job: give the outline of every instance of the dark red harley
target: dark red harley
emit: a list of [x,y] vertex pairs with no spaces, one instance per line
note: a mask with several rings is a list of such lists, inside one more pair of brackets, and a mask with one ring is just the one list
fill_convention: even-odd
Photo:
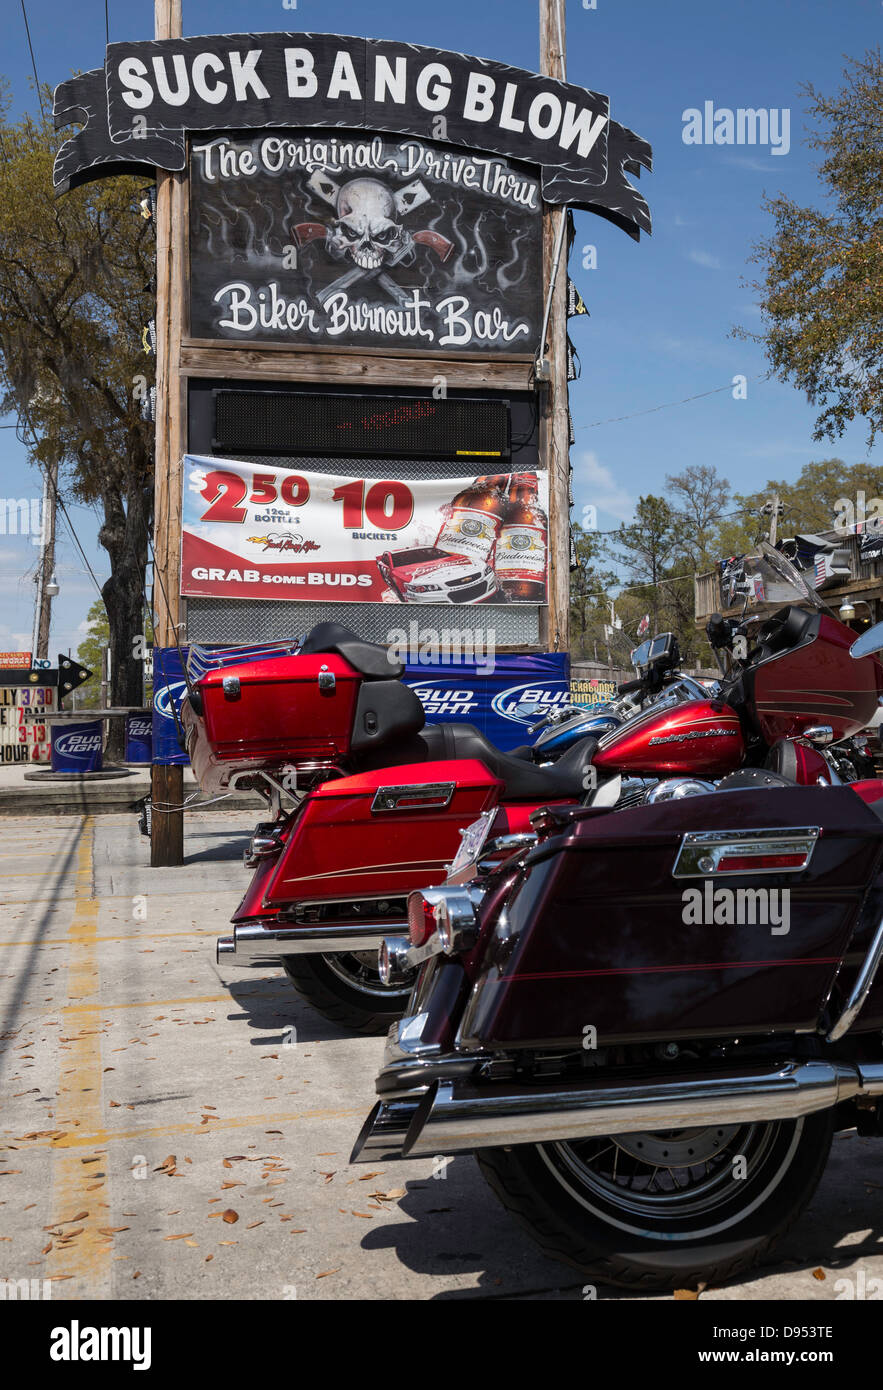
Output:
[[[532,819],[536,842],[482,872],[480,838],[472,859],[442,886],[409,897],[409,937],[384,943],[384,969],[420,968],[404,1020],[390,1032],[375,1105],[355,1145],[354,1162],[472,1152],[499,1198],[551,1255],[571,1261],[602,1282],[649,1290],[727,1278],[758,1261],[805,1207],[821,1177],[834,1129],[856,1127],[863,1136],[883,1133],[883,780],[831,785],[831,778],[806,777],[810,717],[843,734],[875,704],[882,671],[870,652],[883,645],[883,624],[854,643],[850,660],[845,628],[815,611],[786,608],[763,626],[758,644],[732,670],[709,709],[708,743],[721,739],[733,712],[745,741],[774,739],[777,768],[740,768],[711,786],[690,775],[667,784],[679,794],[618,809],[611,796],[580,808],[542,809]],[[661,744],[679,760],[693,739]],[[642,736],[668,738],[651,714]],[[636,750],[635,726],[625,726],[626,746]]]
[[[481,812],[491,855],[507,853],[539,804],[586,801],[593,794],[620,807],[682,796],[741,768],[741,777],[767,785],[777,777],[805,783],[838,781],[819,746],[854,733],[872,719],[883,678],[877,659],[849,660],[850,631],[825,611],[791,605],[765,622],[717,695],[711,698],[694,682],[677,676],[671,634],[655,639],[637,684],[654,702],[647,711],[599,740],[587,737],[549,768],[498,751],[472,725],[424,725],[423,708],[384,648],[362,642],[334,623],[316,627],[296,653],[210,671],[201,680],[182,711],[191,761],[205,790],[260,779],[278,788],[293,781],[303,797],[293,812],[282,816],[277,799],[273,820],[258,825],[245,858],[255,877],[233,918],[233,935],[218,939],[218,960],[245,965],[257,957],[279,957],[296,988],[328,1016],[364,1031],[381,1032],[405,1005],[412,977],[395,969],[378,978],[375,952],[385,934],[404,929],[407,892],[441,882],[467,827]],[[738,635],[722,621],[711,639],[726,648]],[[792,573],[775,550],[771,560]]]

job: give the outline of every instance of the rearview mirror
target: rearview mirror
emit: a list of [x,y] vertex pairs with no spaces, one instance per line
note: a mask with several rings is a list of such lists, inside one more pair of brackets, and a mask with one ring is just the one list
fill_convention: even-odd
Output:
[[851,657],[858,659],[879,651],[883,649],[883,622],[879,622],[860,635],[849,649]]
[[521,716],[525,716],[538,715],[545,712],[546,707],[542,704],[538,702],[525,701],[518,703],[515,707],[515,713]]

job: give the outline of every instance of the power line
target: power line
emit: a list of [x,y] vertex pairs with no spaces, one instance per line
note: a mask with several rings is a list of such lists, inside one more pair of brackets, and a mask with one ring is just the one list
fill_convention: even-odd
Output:
[[[664,403],[654,407],[623,416],[610,418],[594,422],[588,425],[577,425],[574,429],[591,429],[604,425],[628,420],[707,397],[725,391],[732,390],[734,384],[731,382],[726,385],[693,395],[683,399]],[[759,380],[761,377],[755,376],[748,380]]]
[[30,53],[35,81],[38,98],[43,119],[45,123],[46,116],[37,70],[36,62],[30,32],[25,4],[25,0],[21,0],[21,6],[24,19],[28,45]]

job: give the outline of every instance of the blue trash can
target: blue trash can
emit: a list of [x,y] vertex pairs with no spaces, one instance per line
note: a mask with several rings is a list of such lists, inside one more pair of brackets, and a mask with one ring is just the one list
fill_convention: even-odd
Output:
[[58,722],[52,724],[51,767],[54,772],[79,773],[100,771],[102,767],[103,732],[101,719],[85,719],[81,722]]
[[126,716],[126,734],[125,757],[126,763],[141,764],[150,764],[152,760],[152,714],[149,712],[131,713]]

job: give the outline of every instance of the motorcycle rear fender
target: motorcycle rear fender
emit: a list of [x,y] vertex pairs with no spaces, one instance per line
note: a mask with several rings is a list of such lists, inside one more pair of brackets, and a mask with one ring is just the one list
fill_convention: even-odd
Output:
[[[580,812],[532,850],[493,927],[483,938],[484,951],[458,1033],[458,1046],[467,1049],[583,1046],[587,1037],[603,1046],[637,1041],[817,1031],[849,992],[883,912],[883,821],[848,787],[779,787],[711,794],[598,816]],[[783,829],[821,827],[808,867],[799,872],[675,878],[672,871],[685,834],[700,831]],[[687,889],[706,887],[776,889],[788,902],[788,932],[773,933],[771,921],[728,925],[685,921]],[[860,1016],[863,1029],[871,1024],[883,1005],[883,988],[877,986]]]
[[442,881],[460,843],[459,831],[500,801],[503,785],[480,761],[470,759],[420,763],[380,769],[324,782],[305,799],[265,893],[264,903],[270,908],[298,902],[395,896]]

